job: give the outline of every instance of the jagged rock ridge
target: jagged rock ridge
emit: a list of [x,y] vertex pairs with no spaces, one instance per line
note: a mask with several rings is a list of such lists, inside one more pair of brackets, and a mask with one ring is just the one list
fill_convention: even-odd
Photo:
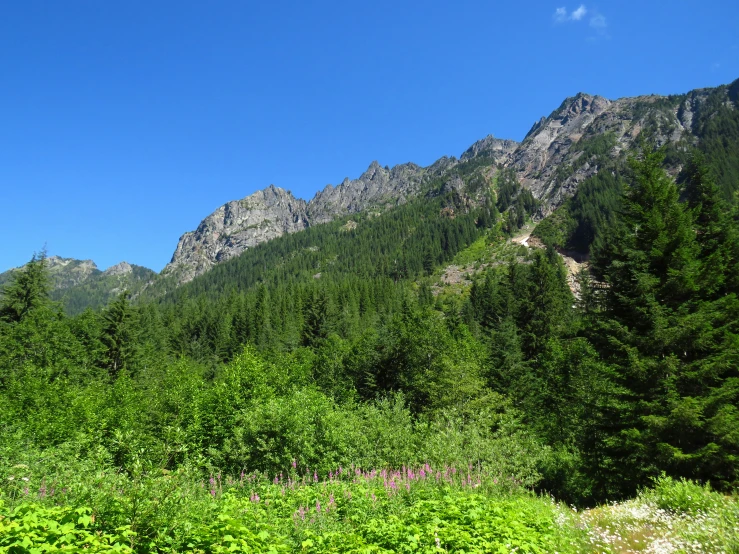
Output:
[[710,94],[718,92],[725,94],[725,103],[736,110],[736,105],[729,100],[729,87],[714,88],[697,89],[683,95],[667,96],[652,95],[611,100],[582,93],[567,99],[550,116],[541,119],[534,125],[513,154],[508,165],[516,170],[522,185],[530,189],[536,198],[542,201],[542,216],[546,215],[575,193],[579,184],[599,170],[590,158],[579,159],[585,155],[581,146],[586,141],[608,134],[615,140],[610,156],[614,158],[624,151],[632,149],[643,130],[649,129],[650,137],[658,145],[682,142],[695,145],[699,139],[695,125],[695,115],[702,108]]
[[[443,157],[427,168],[411,163],[400,164],[390,168],[382,166],[375,160],[358,179],[345,178],[338,186],[328,185],[308,202],[294,197],[291,193],[273,185],[241,200],[229,202],[204,219],[195,231],[185,233],[180,239],[171,261],[164,270],[164,274],[173,275],[179,283],[184,283],[205,272],[216,264],[238,255],[248,248],[281,235],[302,230],[309,226],[328,222],[336,218],[370,209],[382,210],[399,205],[420,194],[427,182],[443,175],[460,162],[456,158]],[[474,145],[462,156],[488,156],[496,163],[505,163],[517,143],[488,136]]]
[[479,160],[490,165],[484,177],[491,183],[498,166],[514,168],[520,182],[541,202],[540,217],[546,216],[576,191],[580,183],[598,171],[597,159],[582,146],[588,141],[607,134],[613,142],[609,156],[615,159],[621,152],[632,148],[642,131],[647,127],[658,144],[681,141],[696,144],[695,114],[701,110],[709,94],[723,90],[728,104],[731,87],[720,87],[716,89],[699,89],[680,96],[645,96],[613,100],[581,93],[566,99],[556,111],[536,122],[521,143],[489,136],[476,142],[457,159],[443,156],[428,168],[409,163],[387,168],[374,161],[358,179],[346,179],[337,186],[328,185],[307,203],[282,189],[272,186],[240,201],[229,202],[205,219],[195,231],[184,234],[163,273],[175,275],[178,283],[186,282],[208,270],[215,264],[228,259],[261,242],[350,214],[373,209],[386,209],[400,204],[419,195],[431,179],[442,178],[444,190],[460,191],[465,185],[452,170],[461,163]]

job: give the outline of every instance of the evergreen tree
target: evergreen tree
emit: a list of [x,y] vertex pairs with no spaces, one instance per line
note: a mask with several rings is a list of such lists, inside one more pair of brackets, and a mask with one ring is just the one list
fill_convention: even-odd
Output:
[[28,315],[33,310],[48,304],[49,300],[50,287],[46,263],[46,254],[44,250],[40,255],[34,254],[31,260],[22,268],[13,274],[11,282],[3,288],[0,298],[0,320],[10,323],[18,323]]
[[128,369],[136,356],[137,348],[137,329],[132,308],[129,301],[129,292],[124,290],[108,307],[102,314],[102,325],[101,340],[105,349],[102,356],[103,364],[113,378],[117,377],[123,369]]
[[[688,206],[679,202],[677,187],[661,168],[662,154],[646,150],[642,160],[632,162],[633,182],[627,193],[617,222],[593,257],[596,275],[607,284],[602,310],[593,315],[588,335],[606,361],[616,369],[611,378],[614,390],[620,390],[616,406],[601,421],[600,461],[611,460],[611,466],[621,472],[618,482],[605,484],[604,494],[619,495],[630,493],[660,471],[712,480],[724,486],[736,480],[737,443],[719,426],[737,422],[728,406],[737,401],[738,391],[732,385],[739,362],[736,345],[739,316],[734,295],[723,296],[716,304],[704,301],[705,296],[713,296],[725,279],[724,269],[707,269],[706,264],[717,263],[716,254],[722,250],[720,234],[711,222],[720,217],[711,205],[710,185],[702,179],[688,187]],[[706,291],[701,291],[701,275],[708,279]]]
[[306,346],[318,346],[327,339],[329,335],[333,330],[334,324],[334,311],[329,298],[325,290],[321,288],[318,290],[314,290],[308,300],[303,304],[303,314],[304,324],[302,334],[302,343]]

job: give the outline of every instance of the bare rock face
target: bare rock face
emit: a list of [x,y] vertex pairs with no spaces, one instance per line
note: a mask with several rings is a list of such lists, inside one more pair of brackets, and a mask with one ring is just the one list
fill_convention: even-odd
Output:
[[308,226],[305,201],[294,197],[291,193],[271,184],[268,188],[259,191],[241,200],[228,202],[202,221],[195,231],[185,233],[180,239],[171,261],[163,270],[164,274],[177,273],[179,282],[186,282],[210,269],[214,265],[236,256],[248,248],[285,234],[303,230]]
[[116,276],[127,275],[133,272],[133,267],[128,263],[124,261],[110,267],[103,272],[103,275],[110,276]]
[[522,185],[530,189],[536,198],[542,201],[541,216],[547,215],[566,199],[575,193],[580,183],[597,172],[599,168],[583,145],[607,134],[613,142],[609,156],[616,159],[621,153],[634,147],[639,136],[645,129],[649,129],[650,135],[657,145],[684,140],[693,144],[697,141],[693,127],[695,117],[713,89],[698,89],[684,95],[667,97],[653,95],[611,100],[581,93],[567,99],[550,116],[537,121],[506,164],[514,168]]
[[476,142],[467,150],[462,154],[461,159],[463,161],[479,157],[489,157],[493,159],[495,164],[508,164],[511,160],[511,156],[520,144],[516,141],[496,138],[491,134],[486,137]]
[[341,216],[363,211],[371,207],[389,207],[401,204],[419,193],[426,171],[416,164],[408,163],[395,166],[391,169],[381,167],[377,161],[373,161],[365,172],[356,180],[346,179],[337,186],[328,185],[323,190],[318,192],[308,205],[308,216],[311,224],[325,223]]
[[571,149],[572,145],[579,141],[596,118],[609,108],[612,102],[604,98],[580,93],[574,97],[566,99],[560,107],[547,118],[543,118],[533,126],[518,149],[513,153],[510,165],[517,170],[522,185],[530,189],[536,198],[543,199],[550,190],[553,175]]

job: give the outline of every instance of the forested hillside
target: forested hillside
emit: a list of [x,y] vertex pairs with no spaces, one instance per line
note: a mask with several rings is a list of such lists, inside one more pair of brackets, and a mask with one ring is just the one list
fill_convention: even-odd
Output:
[[[581,516],[537,493],[580,508],[626,499],[676,519],[640,519],[648,534],[623,534],[635,549],[661,537],[728,551],[738,548],[734,529],[739,517],[733,493],[739,482],[739,210],[728,198],[727,169],[733,163],[712,147],[689,152],[675,181],[670,146],[656,151],[645,145],[583,183],[556,225],[540,224],[549,247],[502,249],[503,256],[477,264],[471,286],[449,294],[434,285],[438,272],[456,258],[501,245],[536,213],[540,204],[511,171],[492,166],[483,156],[456,165],[454,176],[429,182],[421,195],[389,211],[358,213],[259,244],[180,287],[163,278],[132,300],[125,290],[102,310],[68,316],[52,298],[47,259],[37,255],[5,284],[0,299],[0,545],[22,553],[43,545],[140,552],[301,551],[325,552],[464,551],[604,551],[600,530],[616,512],[593,510]],[[571,293],[562,259],[552,245],[591,248],[591,272],[581,274],[578,298]],[[612,146],[611,137],[579,146],[597,159]]]

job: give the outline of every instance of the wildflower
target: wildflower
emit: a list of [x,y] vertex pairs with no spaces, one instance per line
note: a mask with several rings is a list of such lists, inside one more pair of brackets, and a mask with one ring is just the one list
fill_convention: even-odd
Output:
[[317,500],[316,503],[316,512],[319,513],[321,512],[321,506],[320,501]]

